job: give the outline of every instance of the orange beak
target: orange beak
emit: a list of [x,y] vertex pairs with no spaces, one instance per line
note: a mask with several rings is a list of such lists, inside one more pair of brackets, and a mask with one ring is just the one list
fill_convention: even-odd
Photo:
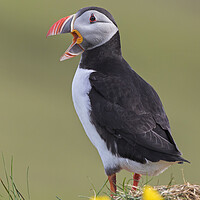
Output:
[[79,55],[84,52],[84,48],[81,45],[83,39],[80,33],[72,27],[74,26],[75,14],[63,18],[54,23],[49,30],[46,37],[50,36],[55,35],[66,33],[71,33],[73,36],[72,44],[68,48],[60,59],[60,61],[62,61],[76,56]]

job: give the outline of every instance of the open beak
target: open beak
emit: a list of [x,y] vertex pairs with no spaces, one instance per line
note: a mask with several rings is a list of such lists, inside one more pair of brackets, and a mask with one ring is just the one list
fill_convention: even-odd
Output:
[[75,14],[67,17],[65,17],[61,19],[51,26],[51,27],[48,32],[46,37],[53,35],[56,35],[66,33],[71,33],[73,36],[72,44],[71,44],[60,59],[60,61],[62,61],[76,56],[79,55],[84,52],[84,48],[81,45],[83,39],[80,33],[72,27],[74,26]]

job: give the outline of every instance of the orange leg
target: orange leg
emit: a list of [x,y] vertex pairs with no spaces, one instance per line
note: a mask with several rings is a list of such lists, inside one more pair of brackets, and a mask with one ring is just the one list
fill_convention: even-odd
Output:
[[111,196],[114,196],[112,195],[116,193],[116,174],[112,174],[114,175],[108,176],[108,179],[110,184]]
[[136,190],[140,179],[141,177],[141,175],[136,173],[135,173],[133,177],[133,185],[132,190]]

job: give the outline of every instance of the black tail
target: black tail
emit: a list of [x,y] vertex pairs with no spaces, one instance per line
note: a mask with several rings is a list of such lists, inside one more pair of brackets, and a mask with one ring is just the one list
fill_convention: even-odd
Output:
[[191,163],[189,161],[181,157],[179,157],[178,160],[179,161],[178,164],[183,164],[184,162]]

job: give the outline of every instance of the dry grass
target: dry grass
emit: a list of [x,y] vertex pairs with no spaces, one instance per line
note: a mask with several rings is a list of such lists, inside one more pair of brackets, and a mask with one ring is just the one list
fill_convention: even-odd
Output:
[[164,198],[172,200],[180,200],[184,199],[193,200],[200,200],[200,185],[191,184],[188,182],[186,183],[181,185],[163,186],[156,186],[155,189],[157,189]]
[[[155,186],[154,189],[156,189],[162,196],[166,200],[200,200],[200,185],[192,184],[191,184],[188,182],[185,183],[181,185],[173,185],[167,186],[169,185],[159,186]],[[127,199],[137,199],[141,199],[142,193],[142,189],[141,187],[137,187],[139,188],[135,191],[130,191]],[[123,195],[123,191],[119,192],[122,193],[117,197],[121,196],[122,197]],[[117,198],[119,200],[123,198],[118,198]],[[131,197],[132,195],[132,198]]]

